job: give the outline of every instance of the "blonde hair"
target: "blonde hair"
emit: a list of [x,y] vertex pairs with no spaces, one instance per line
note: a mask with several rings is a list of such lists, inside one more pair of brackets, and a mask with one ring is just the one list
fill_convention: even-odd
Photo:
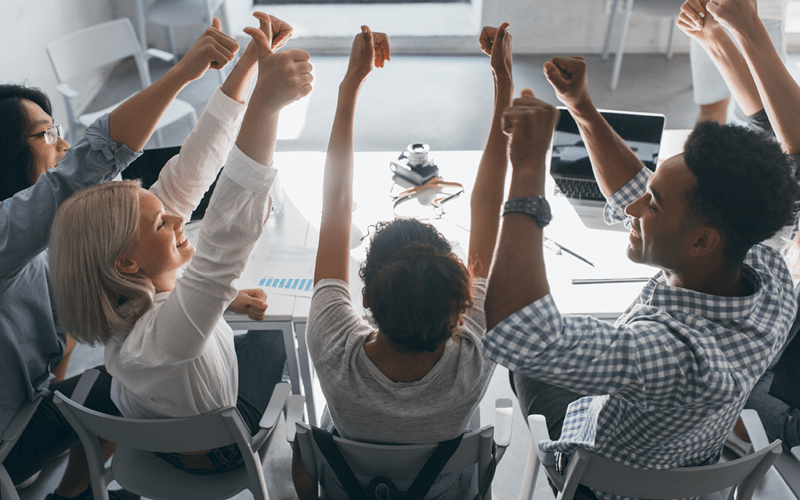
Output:
[[59,323],[78,341],[91,345],[107,343],[112,334],[129,332],[133,325],[153,304],[154,288],[149,279],[143,276],[122,274],[116,267],[117,259],[136,246],[139,222],[139,193],[142,185],[137,181],[106,182],[78,191],[62,204],[55,218],[51,234],[49,256],[51,285],[57,309]]

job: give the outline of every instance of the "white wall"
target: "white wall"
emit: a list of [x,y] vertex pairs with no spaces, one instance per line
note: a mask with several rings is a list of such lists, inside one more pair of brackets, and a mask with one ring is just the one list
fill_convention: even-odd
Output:
[[[40,88],[50,96],[54,109],[54,118],[57,124],[66,121],[65,105],[62,97],[55,89],[57,82],[45,50],[46,45],[59,37],[85,27],[112,19],[112,5],[106,0],[40,0],[34,1],[0,0],[0,52],[0,83],[22,83]],[[104,73],[99,72],[73,83],[76,90],[83,95],[77,104],[81,107],[85,106],[106,79]]]
[[[611,0],[483,0],[483,24],[496,26],[504,21],[510,22],[513,35],[515,53],[564,54],[578,54],[601,53],[610,12]],[[668,19],[651,17],[639,14],[634,11],[631,18],[625,52],[656,53],[666,50],[671,23]],[[676,29],[674,47],[677,52],[688,52],[688,37]],[[615,32],[611,47],[615,50],[622,19],[623,1],[619,1]]]

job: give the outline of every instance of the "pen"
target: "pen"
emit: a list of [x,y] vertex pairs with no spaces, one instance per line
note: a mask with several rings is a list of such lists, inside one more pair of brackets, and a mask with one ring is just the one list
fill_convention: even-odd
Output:
[[607,284],[630,283],[647,282],[651,278],[645,277],[634,277],[630,278],[611,278],[589,279],[572,279],[571,281],[573,285],[593,284]]
[[590,266],[595,267],[594,264],[585,258],[574,252],[561,245],[550,238],[544,237],[544,241],[549,241],[558,247],[557,253],[562,251],[567,253],[590,265]]

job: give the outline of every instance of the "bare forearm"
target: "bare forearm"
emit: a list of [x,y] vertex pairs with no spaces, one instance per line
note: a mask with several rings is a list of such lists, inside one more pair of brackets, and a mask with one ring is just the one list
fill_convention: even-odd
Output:
[[759,22],[752,31],[745,35],[733,32],[742,49],[742,53],[750,69],[765,109],[778,139],[786,153],[793,154],[800,153],[800,130],[797,126],[800,121],[800,88],[791,75],[775,49],[763,24]]
[[130,98],[110,113],[109,120],[110,138],[116,142],[124,144],[134,151],[141,151],[156,128],[157,124],[179,92],[189,82],[175,66],[156,82]]
[[[544,232],[530,215],[519,213],[510,213],[504,216],[495,258],[490,272],[485,305],[487,324],[487,329],[491,329],[513,313],[548,294],[549,290],[545,269],[542,244]],[[509,192],[509,199],[524,197],[536,197],[544,194],[544,165],[535,173],[514,171]]]
[[315,282],[327,278],[336,278],[347,282],[349,274],[349,249],[352,214],[354,157],[353,150],[353,134],[355,106],[360,84],[346,77],[340,86],[340,92],[327,152],[323,184],[323,205],[320,235],[315,272]]
[[228,97],[241,103],[246,103],[253,79],[257,72],[257,54],[254,47],[250,46],[245,51],[220,88]]
[[495,99],[493,116],[489,136],[479,166],[470,202],[471,212],[469,250],[469,258],[477,277],[487,277],[493,254],[499,228],[499,216],[503,199],[503,188],[506,176],[508,161],[507,151],[508,137],[503,133],[501,124],[503,111],[510,105],[513,93],[513,84],[510,79],[495,80]]
[[273,156],[277,139],[277,132],[280,109],[262,103],[269,100],[256,89],[252,96],[251,101],[245,113],[240,131],[236,141],[237,147],[245,154],[252,159],[263,165],[272,166]]
[[569,109],[578,124],[582,138],[586,145],[598,185],[606,198],[610,197],[638,174],[642,167],[642,163],[636,155],[624,141],[605,120],[588,97],[579,104]]
[[747,116],[753,115],[764,108],[758,89],[745,59],[733,41],[724,30],[720,29],[713,40],[700,41],[700,44],[712,60],[722,76],[737,102]]

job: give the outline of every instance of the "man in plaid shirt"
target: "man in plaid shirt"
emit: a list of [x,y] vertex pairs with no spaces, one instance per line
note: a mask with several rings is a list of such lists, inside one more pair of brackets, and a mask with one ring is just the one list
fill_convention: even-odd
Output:
[[[625,221],[631,229],[627,251],[629,259],[661,269],[614,325],[589,317],[561,315],[549,293],[542,250],[542,228],[550,219],[542,208],[545,180],[545,158],[559,111],[525,91],[504,114],[504,129],[511,137],[509,151],[513,174],[498,247],[490,275],[486,301],[487,328],[484,344],[491,358],[512,370],[522,412],[545,414],[552,440],[540,448],[569,456],[578,446],[619,462],[640,468],[667,468],[714,463],[752,388],[782,346],[797,309],[790,274],[779,252],[758,244],[790,221],[797,188],[787,158],[777,144],[743,128],[706,122],[695,128],[686,143],[684,153],[666,160],[652,175],[598,113],[588,95],[585,60],[575,57],[554,59],[545,64],[545,74],[577,122],[588,149],[598,183],[607,199],[606,221]],[[614,498],[596,491],[601,498]]]

